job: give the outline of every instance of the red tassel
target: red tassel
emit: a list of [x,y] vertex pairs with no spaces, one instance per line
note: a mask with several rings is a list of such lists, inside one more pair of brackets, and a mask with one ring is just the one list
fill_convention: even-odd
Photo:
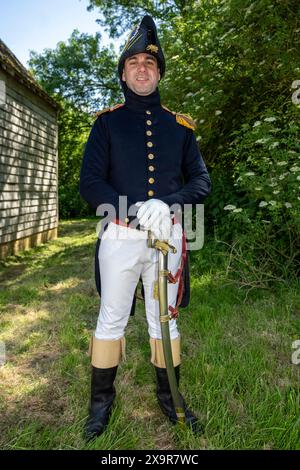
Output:
[[177,318],[179,314],[178,308],[176,306],[175,308],[171,306],[168,307],[168,308],[171,313],[171,317],[174,319],[178,319]]
[[177,280],[175,276],[173,276],[173,275],[170,271],[168,274],[168,282],[174,284],[178,281]]

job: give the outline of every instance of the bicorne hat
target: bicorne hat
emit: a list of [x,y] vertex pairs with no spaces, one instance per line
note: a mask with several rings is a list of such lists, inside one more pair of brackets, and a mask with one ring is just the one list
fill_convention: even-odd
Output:
[[118,64],[118,73],[121,80],[122,80],[122,76],[125,60],[131,56],[140,53],[148,53],[156,57],[160,71],[160,76],[163,77],[165,70],[165,61],[164,56],[157,34],[156,26],[151,16],[145,15],[139,25],[134,28],[130,34],[125,46],[120,56]]

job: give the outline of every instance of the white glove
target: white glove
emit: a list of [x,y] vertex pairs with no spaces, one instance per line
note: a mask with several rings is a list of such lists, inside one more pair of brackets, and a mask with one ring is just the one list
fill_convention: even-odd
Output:
[[135,205],[136,207],[140,208],[141,206],[142,205],[143,205],[145,201],[138,201],[140,202],[136,202]]
[[171,218],[169,206],[165,203],[157,199],[150,199],[142,204],[137,213],[137,218],[139,219],[139,223],[147,229],[152,231],[155,237],[161,240],[167,240],[170,238],[171,226]]
[[[146,226],[146,225],[151,226],[156,221],[165,217],[170,218],[170,211],[169,206],[162,201],[157,199],[150,199],[143,203],[137,212],[137,216],[139,220],[140,224]],[[139,202],[135,205],[140,204]]]
[[161,240],[167,241],[170,239],[171,235],[171,219],[169,218],[165,218],[159,222],[155,222],[149,229],[153,234],[154,238]]

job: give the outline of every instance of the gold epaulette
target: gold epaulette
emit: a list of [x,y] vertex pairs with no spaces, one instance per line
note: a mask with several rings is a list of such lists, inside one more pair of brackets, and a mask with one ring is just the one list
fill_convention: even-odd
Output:
[[98,111],[95,115],[95,117],[98,117],[103,114],[107,112],[111,112],[119,108],[120,107],[124,106],[124,103],[119,103],[121,104],[117,104],[111,107],[105,108],[102,110]]
[[178,123],[193,130],[197,129],[196,128],[196,125],[194,121],[191,116],[185,114],[177,113],[176,114],[176,119],[177,123]]
[[191,116],[185,114],[173,112],[174,111],[169,110],[166,106],[162,105],[163,109],[164,109],[172,114],[176,116],[176,121],[177,123],[193,130],[197,129],[196,128],[196,125],[194,121]]

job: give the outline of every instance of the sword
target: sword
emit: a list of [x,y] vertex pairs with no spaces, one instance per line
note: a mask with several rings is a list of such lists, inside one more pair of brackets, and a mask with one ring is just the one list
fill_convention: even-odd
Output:
[[163,350],[167,374],[172,398],[179,425],[185,425],[185,414],[183,406],[183,401],[178,389],[173,360],[172,353],[170,336],[169,321],[171,317],[168,313],[168,305],[167,278],[169,273],[168,268],[168,252],[176,253],[177,251],[175,247],[171,245],[166,241],[162,241],[154,238],[150,230],[148,230],[148,247],[158,249],[158,295],[160,316],[159,317],[161,328]]

